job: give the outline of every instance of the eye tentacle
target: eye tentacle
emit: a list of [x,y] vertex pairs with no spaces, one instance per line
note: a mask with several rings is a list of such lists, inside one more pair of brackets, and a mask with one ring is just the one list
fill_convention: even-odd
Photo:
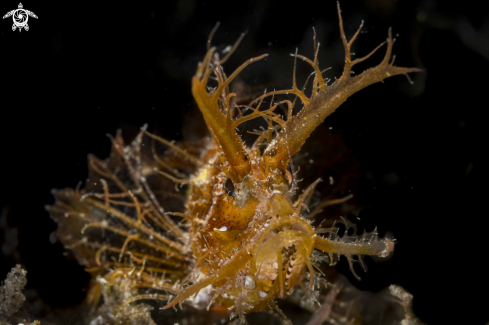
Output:
[[[387,78],[397,75],[408,75],[408,73],[422,71],[417,68],[409,68],[397,67],[393,65],[393,61],[389,62],[392,55],[393,40],[391,30],[389,29],[387,41],[378,46],[370,53],[363,58],[357,59],[352,62],[350,48],[357,37],[363,25],[363,22],[360,27],[350,41],[346,41],[340,9],[338,4],[338,12],[340,19],[340,26],[341,36],[345,50],[345,62],[343,74],[335,83],[328,87],[323,83],[320,70],[316,63],[297,54],[293,55],[295,58],[299,57],[312,65],[315,70],[315,78],[319,78],[318,81],[320,86],[317,93],[313,92],[313,96],[309,99],[303,100],[303,97],[299,96],[304,104],[303,108],[298,114],[287,120],[286,127],[279,134],[273,143],[268,146],[263,155],[266,162],[267,168],[274,169],[280,167],[280,161],[287,158],[289,149],[292,156],[298,152],[309,136],[324,119],[332,113],[353,94],[370,85],[382,81]],[[354,65],[367,59],[371,56],[385,43],[387,43],[387,49],[383,60],[378,66],[368,69],[361,74],[354,77],[351,76],[351,69]],[[289,140],[286,145],[286,136]],[[285,129],[289,132],[285,135]],[[301,92],[302,96],[306,96]]]

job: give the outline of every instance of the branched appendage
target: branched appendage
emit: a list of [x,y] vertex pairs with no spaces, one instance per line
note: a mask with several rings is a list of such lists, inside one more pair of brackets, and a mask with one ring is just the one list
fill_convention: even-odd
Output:
[[[221,146],[226,159],[230,166],[229,175],[235,181],[241,181],[250,171],[249,157],[245,149],[244,144],[235,131],[236,124],[232,121],[230,106],[231,100],[236,94],[229,92],[229,85],[243,69],[252,63],[262,59],[267,56],[266,54],[255,58],[250,59],[239,67],[234,73],[227,78],[221,71],[221,65],[238,45],[241,37],[232,49],[222,61],[215,55],[215,47],[210,48],[205,57],[203,62],[199,64],[196,75],[192,78],[192,92],[199,107],[204,116],[210,132],[216,142]],[[209,79],[213,72],[217,78],[218,86],[210,91],[207,90]]]
[[[389,31],[385,56],[379,65],[353,77],[352,67],[369,58],[383,43],[366,56],[352,61],[350,49],[361,29],[361,25],[350,41],[346,38],[338,4],[341,36],[345,50],[345,63],[343,76],[329,86],[318,63],[319,46],[314,35],[314,60],[295,53],[292,88],[265,93],[238,109],[234,117],[233,97],[237,95],[230,92],[229,85],[243,69],[267,54],[248,60],[229,76],[224,73],[222,66],[239,44],[241,37],[222,60],[210,44],[210,36],[208,51],[192,80],[192,93],[204,117],[212,138],[194,147],[188,144],[178,145],[147,132],[145,126],[130,145],[125,146],[120,133],[112,141],[112,153],[106,161],[89,156],[90,177],[84,189],[54,191],[57,202],[47,209],[59,225],[58,235],[66,247],[73,250],[78,260],[98,279],[89,296],[94,306],[103,295],[108,313],[123,313],[136,301],[146,299],[167,300],[175,295],[164,309],[187,302],[198,308],[218,306],[231,309],[243,323],[245,313],[273,309],[285,323],[285,316],[273,301],[277,298],[286,298],[300,285],[310,301],[317,302],[318,287],[324,277],[316,263],[327,255],[331,264],[335,264],[335,257],[346,256],[354,275],[353,263],[358,262],[365,268],[361,256],[372,255],[384,257],[393,251],[394,242],[388,238],[379,239],[375,231],[361,235],[338,235],[338,228],[315,228],[312,219],[325,207],[347,201],[351,196],[323,202],[310,212],[308,206],[318,181],[313,183],[295,200],[298,181],[292,159],[316,127],[351,95],[367,86],[391,76],[413,72],[419,69],[394,67],[391,57],[393,40]],[[257,117],[267,119],[268,129],[260,133],[251,148],[246,146],[235,131],[236,127]],[[313,92],[306,97],[305,87],[299,88],[295,79],[297,58],[313,67]],[[285,106],[287,113],[286,119],[275,112],[279,106]],[[303,105],[298,114],[293,114],[297,98]],[[210,78],[218,84],[214,87],[209,86]],[[263,152],[261,145],[268,145]]]
[[235,284],[241,288],[241,292],[239,293],[234,305],[228,308],[231,312],[230,320],[237,316],[242,324],[246,324],[245,316],[246,312],[254,307],[249,303],[248,294],[250,285],[249,284],[249,277],[247,278],[242,274],[237,274]]
[[[285,130],[287,129],[288,145],[292,155],[298,152],[306,140],[315,128],[324,121],[326,117],[332,113],[349,97],[360,90],[372,84],[380,82],[389,77],[402,74],[407,76],[411,72],[421,71],[420,69],[397,67],[393,66],[392,49],[394,42],[391,31],[389,29],[387,41],[381,44],[366,56],[352,61],[350,48],[361,31],[363,22],[350,41],[346,40],[340,9],[338,2],[338,12],[340,20],[340,30],[345,52],[345,62],[343,74],[336,82],[327,87],[319,67],[316,53],[314,61],[295,54],[294,56],[302,59],[311,65],[315,71],[313,84],[315,86],[309,99],[301,92],[300,98],[303,104],[302,110],[295,116],[287,120],[286,125],[272,144],[265,150],[264,157],[268,168],[275,168],[280,167],[280,161],[287,159]],[[354,77],[351,76],[352,68],[357,64],[364,61],[372,55],[387,42],[387,48],[382,62],[376,67],[369,69]],[[293,91],[297,90],[294,80]]]
[[[315,233],[327,233],[326,237],[316,236],[315,248],[329,254],[330,266],[336,263],[335,255],[338,257],[342,255],[346,257],[348,261],[350,269],[354,276],[360,281],[360,278],[353,268],[353,263],[358,262],[366,273],[367,269],[363,261],[363,256],[374,256],[387,257],[394,249],[394,240],[387,238],[379,239],[376,228],[370,233],[365,231],[361,236],[356,235],[356,226],[351,224],[347,220],[342,219],[346,227],[345,233],[342,237],[338,236],[338,228],[334,227],[326,229],[316,229]],[[346,235],[351,227],[354,230],[352,235]],[[356,255],[357,259],[353,259]]]

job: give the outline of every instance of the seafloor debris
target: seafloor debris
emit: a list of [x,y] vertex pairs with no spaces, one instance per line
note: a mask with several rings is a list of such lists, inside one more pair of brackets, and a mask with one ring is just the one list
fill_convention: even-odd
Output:
[[25,286],[27,282],[26,275],[27,271],[23,270],[20,265],[16,265],[8,274],[4,282],[0,287],[0,322],[6,322],[20,309],[25,300],[25,298],[21,291],[22,291]]
[[[0,325],[11,325],[12,318],[20,309],[26,299],[22,292],[27,282],[27,278],[26,277],[27,271],[23,269],[20,265],[16,265],[7,275],[5,280],[0,287]],[[28,323],[18,323],[18,325],[41,325],[40,321],[36,320]]]

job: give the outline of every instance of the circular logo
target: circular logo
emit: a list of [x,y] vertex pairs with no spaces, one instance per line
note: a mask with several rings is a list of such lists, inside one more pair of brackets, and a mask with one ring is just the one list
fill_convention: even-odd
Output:
[[28,19],[28,15],[26,11],[23,9],[18,9],[14,12],[13,17],[14,24],[18,27],[24,27],[27,23]]

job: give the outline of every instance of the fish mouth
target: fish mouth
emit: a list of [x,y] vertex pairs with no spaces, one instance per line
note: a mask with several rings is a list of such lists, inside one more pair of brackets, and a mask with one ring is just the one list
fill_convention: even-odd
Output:
[[[259,254],[265,254],[269,257],[257,263],[258,271],[256,275],[257,283],[257,287],[260,287],[260,297],[264,298],[274,291],[284,292],[291,294],[297,282],[301,280],[304,274],[305,264],[302,252],[298,247],[304,243],[301,240],[303,235],[308,235],[300,231],[294,230],[288,230],[286,231],[279,231],[267,239],[263,245],[264,247],[259,252]],[[277,254],[270,253],[267,246],[276,247],[281,244],[282,247],[273,251]],[[297,233],[301,234],[294,240],[290,240],[290,237]],[[288,238],[288,240],[280,237]]]

